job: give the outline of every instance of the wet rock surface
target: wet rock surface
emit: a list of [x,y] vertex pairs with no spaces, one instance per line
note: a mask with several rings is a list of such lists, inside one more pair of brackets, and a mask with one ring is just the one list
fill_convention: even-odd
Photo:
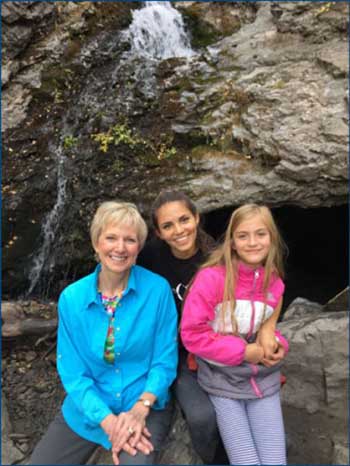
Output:
[[[65,180],[65,194],[55,231],[42,272],[42,278],[35,288],[37,295],[45,298],[56,297],[63,285],[88,272],[94,264],[86,230],[93,211],[101,200],[119,198],[135,202],[146,216],[152,201],[160,189],[167,187],[183,188],[196,202],[202,212],[251,201],[265,202],[272,206],[329,207],[346,204],[348,188],[347,154],[348,142],[347,119],[347,3],[293,2],[224,3],[181,2],[181,9],[193,41],[202,32],[211,31],[203,43],[193,43],[196,54],[189,60],[177,57],[159,61],[132,55],[125,31],[132,20],[132,9],[142,7],[138,2],[65,2],[48,4],[8,2],[3,10],[4,42],[9,45],[3,55],[3,201],[4,251],[3,255],[4,295],[10,298],[25,294],[30,286],[29,275],[43,239],[43,224],[57,203],[60,177]],[[30,39],[14,40],[13,28],[25,23]]]

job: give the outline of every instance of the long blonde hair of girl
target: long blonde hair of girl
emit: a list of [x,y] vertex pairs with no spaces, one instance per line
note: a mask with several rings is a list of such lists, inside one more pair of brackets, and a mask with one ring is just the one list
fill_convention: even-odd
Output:
[[231,320],[234,333],[237,333],[237,329],[236,320],[234,316],[234,310],[236,306],[235,294],[239,257],[235,249],[233,249],[234,234],[241,223],[255,216],[259,216],[266,227],[270,235],[271,241],[270,249],[263,265],[265,269],[263,287],[263,291],[266,301],[266,295],[269,283],[273,274],[278,276],[284,278],[283,258],[287,248],[279,232],[270,210],[267,206],[254,204],[245,204],[238,208],[232,213],[230,221],[225,233],[224,241],[210,255],[207,261],[201,267],[201,269],[212,266],[221,265],[225,267],[226,272],[223,301],[223,305],[221,309],[221,318],[223,323],[227,306],[231,311]]

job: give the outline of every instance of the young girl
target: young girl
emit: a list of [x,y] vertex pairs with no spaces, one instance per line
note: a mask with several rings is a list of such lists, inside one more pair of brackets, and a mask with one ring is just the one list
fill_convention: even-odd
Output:
[[280,401],[280,356],[288,351],[288,343],[277,331],[275,341],[258,338],[258,332],[263,323],[281,308],[284,289],[282,260],[284,244],[268,207],[248,204],[233,211],[223,244],[216,249],[197,274],[185,300],[181,325],[181,337],[186,348],[197,356],[198,366],[198,382],[208,394],[215,408],[218,426],[231,464],[241,465],[254,464],[286,464],[285,436]]

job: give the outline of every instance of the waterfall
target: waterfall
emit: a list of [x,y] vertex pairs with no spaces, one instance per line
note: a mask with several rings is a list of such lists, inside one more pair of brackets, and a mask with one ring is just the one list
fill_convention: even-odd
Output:
[[171,2],[154,1],[145,2],[144,8],[132,12],[133,20],[127,32],[127,34],[132,44],[132,52],[139,56],[158,59],[164,59],[172,57],[189,57],[194,55],[189,40],[185,31],[182,16],[176,9],[172,7]]
[[[29,278],[30,284],[26,295],[30,295],[37,284],[40,278],[44,265],[47,265],[50,258],[50,252],[59,226],[65,203],[66,195],[66,183],[67,181],[64,174],[64,165],[65,157],[63,154],[62,144],[58,149],[57,158],[57,194],[56,201],[51,211],[46,216],[43,222],[41,229],[42,244],[41,245],[34,255],[31,268],[29,272]],[[50,267],[52,268],[54,264],[51,262]]]

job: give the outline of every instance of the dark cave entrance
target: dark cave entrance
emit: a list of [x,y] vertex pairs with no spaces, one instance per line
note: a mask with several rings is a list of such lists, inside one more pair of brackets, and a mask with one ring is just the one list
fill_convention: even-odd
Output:
[[[286,261],[286,288],[284,300],[284,310],[298,296],[321,304],[325,303],[348,285],[348,266],[349,262],[348,251],[349,235],[348,206],[325,208],[313,208],[305,209],[293,206],[287,206],[272,209],[273,213],[282,235],[289,248],[289,255]],[[235,206],[216,210],[202,215],[205,230],[218,240],[224,232]]]

